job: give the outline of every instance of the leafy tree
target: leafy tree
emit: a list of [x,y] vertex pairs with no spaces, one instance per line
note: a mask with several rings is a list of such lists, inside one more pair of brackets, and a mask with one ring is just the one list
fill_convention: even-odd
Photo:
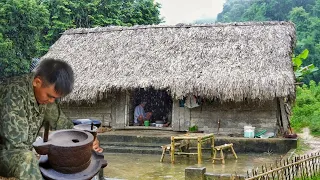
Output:
[[252,1],[250,0],[227,0],[224,5],[223,7],[223,11],[217,15],[217,21],[220,22],[237,22],[244,21],[242,18],[243,15],[250,6],[252,3]]
[[296,1],[292,0],[280,0],[282,1],[276,0],[263,0],[263,1],[266,5],[266,17],[271,20],[276,20],[280,21],[287,20],[288,13],[292,10],[293,7],[295,7]]
[[315,0],[227,0],[225,4],[222,12],[218,14],[217,19],[218,22],[228,22],[245,21],[268,20],[276,20],[280,21],[284,20],[288,20],[288,15],[292,8],[297,7],[303,7],[307,12],[317,8],[314,4],[315,4]]
[[135,0],[136,3],[134,7],[134,12],[133,19],[130,19],[129,23],[132,25],[138,25],[136,24],[143,25],[154,24],[158,24],[162,22],[162,20],[163,19],[159,18],[160,14],[159,8],[160,10],[161,6],[159,3],[155,3],[154,5],[154,1],[146,0]]
[[312,8],[312,15],[316,17],[320,18],[320,0],[315,0],[315,4]]
[[289,13],[289,20],[295,23],[296,28],[297,32],[297,37],[301,40],[307,37],[309,33],[310,29],[309,25],[311,24],[310,20],[310,16],[309,13],[307,13],[303,7],[294,7]]
[[[304,85],[302,87],[298,86],[297,89],[297,96],[295,104],[293,108],[293,115],[291,118],[291,124],[296,130],[300,131],[302,127],[310,126],[311,132],[315,135],[320,135],[320,116],[319,118],[320,112],[320,82],[317,87],[315,81],[310,80],[310,86]],[[312,64],[306,66],[302,66],[303,62],[308,56],[309,52],[307,49],[297,56],[294,56],[292,59],[293,62],[295,75],[298,81],[301,81],[306,75],[311,74],[319,70]]]
[[71,1],[67,0],[45,0],[47,1],[43,1],[43,4],[49,12],[49,22],[47,26],[43,28],[42,33],[44,38],[42,40],[43,48],[41,49],[43,54],[48,50],[49,46],[53,44],[60,36],[60,32],[61,33],[68,29],[73,28],[75,27],[74,23],[74,19],[72,17],[72,12],[75,8],[74,9],[75,4]]
[[160,16],[160,3],[155,3],[151,0],[46,0],[44,2],[50,13],[50,24],[43,32],[45,36],[45,51],[58,39],[65,30],[72,28],[85,28],[111,26],[109,25],[126,26],[156,24],[163,22]]
[[41,36],[40,32],[48,22],[47,18],[48,16],[48,11],[39,1],[35,0],[7,0],[5,1],[0,1],[0,70],[0,77],[15,75],[21,73],[27,72],[29,69],[29,64],[32,58],[40,55],[41,44],[40,40]]
[[[310,23],[308,26],[308,31],[304,32],[299,32],[299,30],[297,34],[303,34],[302,37],[304,34],[304,38],[302,38],[298,37],[298,41],[297,45],[296,52],[301,50],[302,49],[309,49],[310,52],[307,60],[303,62],[304,67],[305,66],[309,64],[313,64],[318,67],[320,66],[320,34],[318,30],[319,27],[320,29],[320,18],[314,17],[310,17],[309,19]],[[319,72],[315,72],[315,73],[308,75],[304,80],[304,82],[309,82],[310,80],[314,80],[319,83],[320,79]]]
[[112,25],[127,26],[139,25],[158,24],[162,22],[160,15],[160,4],[152,2],[154,0],[0,0],[0,77],[16,75],[17,74],[28,72],[30,63],[32,58],[42,56],[48,49],[61,35],[65,30],[72,28],[88,28],[100,26],[108,26]]
[[245,21],[263,21],[270,20],[270,18],[267,18],[266,13],[267,15],[267,4],[265,2],[261,1],[260,3],[255,3],[253,4],[246,10],[242,16],[242,19]]

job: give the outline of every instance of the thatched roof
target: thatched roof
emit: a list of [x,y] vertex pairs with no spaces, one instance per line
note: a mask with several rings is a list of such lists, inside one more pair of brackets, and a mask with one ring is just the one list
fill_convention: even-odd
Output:
[[295,80],[291,60],[295,38],[295,28],[292,23],[284,22],[250,22],[248,23],[238,23],[199,25],[154,26],[116,27],[109,27],[85,29],[75,29],[67,30],[43,58],[49,57],[63,59],[70,63],[74,69],[76,77],[75,90],[65,99],[68,100],[95,102],[102,93],[114,90],[152,87],[156,89],[168,89],[176,99],[191,93],[208,98],[218,98],[223,101],[235,100],[240,101],[247,99],[269,100],[278,97],[295,97]]

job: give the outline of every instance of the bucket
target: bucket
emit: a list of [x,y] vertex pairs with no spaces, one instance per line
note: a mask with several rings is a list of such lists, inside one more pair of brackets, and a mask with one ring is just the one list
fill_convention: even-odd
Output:
[[148,121],[144,121],[144,126],[149,126],[150,124],[150,122]]
[[244,126],[244,137],[247,138],[254,138],[255,131],[255,127],[249,126]]

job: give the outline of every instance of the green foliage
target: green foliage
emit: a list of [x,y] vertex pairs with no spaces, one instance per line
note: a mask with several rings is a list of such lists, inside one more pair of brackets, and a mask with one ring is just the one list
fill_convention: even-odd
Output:
[[320,83],[318,84],[317,85],[315,81],[310,81],[310,85],[303,85],[302,87],[298,86],[297,89],[297,96],[295,104],[292,111],[293,111],[293,115],[291,119],[291,124],[294,129],[300,132],[301,128],[309,126],[310,129],[312,134],[315,135],[319,136],[320,134]]
[[120,26],[146,25],[153,24],[158,24],[162,22],[160,15],[160,3],[153,3],[153,0],[89,0],[46,0],[44,3],[50,13],[50,26],[48,26],[44,32],[45,34],[45,51],[58,39],[65,30],[72,28],[84,28],[101,27],[113,25]]
[[297,0],[227,0],[225,4],[222,13],[218,14],[217,21],[220,22],[229,22],[244,21],[277,20],[279,21],[288,20],[288,15],[292,8],[297,7],[301,7],[308,10],[311,10],[316,0],[303,0],[305,1]]
[[44,38],[42,40],[42,54],[43,54],[48,50],[49,46],[53,44],[60,36],[60,32],[61,33],[70,28],[74,28],[75,27],[74,23],[74,19],[72,17],[72,8],[73,10],[76,5],[71,1],[67,0],[48,0],[43,2],[43,4],[48,10],[50,14],[48,19],[49,21],[48,26],[44,27],[42,33]]
[[43,28],[48,22],[47,18],[48,16],[48,12],[44,6],[40,4],[38,0],[9,0],[5,1],[0,1],[0,71],[0,77],[6,76],[10,76],[29,71],[29,65],[32,58],[39,55],[41,33],[40,33]]
[[297,56],[293,56],[292,60],[294,69],[294,71],[297,81],[301,81],[302,80],[304,76],[311,74],[317,71],[319,69],[312,64],[308,65],[303,67],[302,65],[304,60],[307,59],[309,52],[306,48],[302,53]]
[[305,38],[308,36],[308,32],[310,29],[309,24],[311,23],[310,21],[310,17],[309,13],[307,13],[303,7],[294,7],[289,13],[289,19],[293,22],[294,22],[296,26],[297,34],[298,38],[304,39]]
[[303,155],[307,150],[310,150],[310,145],[307,144],[303,139],[299,138],[298,137],[297,143],[297,147],[295,153],[299,155]]
[[314,173],[316,174],[311,177],[308,177],[308,175],[304,175],[303,177],[299,178],[295,178],[295,180],[320,180],[320,173]]
[[233,0],[227,0],[224,5],[223,10],[222,12],[217,15],[217,21],[220,22],[235,22],[244,21],[242,17],[242,16],[250,6],[252,3],[251,1]]
[[0,0],[0,78],[28,72],[30,63],[32,58],[41,56],[45,54],[50,46],[58,39],[65,30],[72,28],[88,28],[100,26],[108,26],[113,25],[126,26],[141,25],[158,24],[162,22],[160,15],[160,4],[156,3],[152,0]]
[[198,126],[196,125],[189,127],[189,132],[197,132],[198,130]]
[[243,20],[246,21],[265,21],[270,19],[266,17],[267,9],[267,4],[263,2],[260,3],[262,4],[255,4],[255,3],[250,6],[242,16]]

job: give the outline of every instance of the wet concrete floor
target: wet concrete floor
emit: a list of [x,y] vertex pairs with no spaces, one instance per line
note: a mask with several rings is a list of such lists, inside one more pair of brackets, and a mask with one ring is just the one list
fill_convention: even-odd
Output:
[[[105,158],[108,162],[108,166],[104,170],[105,177],[112,179],[142,180],[152,179],[153,180],[185,180],[184,173],[186,167],[197,167],[197,160],[196,156],[192,156],[188,157],[184,156],[176,156],[176,163],[171,165],[170,156],[165,156],[163,164],[159,162],[161,155],[133,154],[122,154],[106,153]],[[206,167],[206,172],[210,173],[225,174],[241,174],[245,175],[246,171],[266,164],[268,165],[273,163],[277,160],[280,160],[282,156],[279,154],[262,153],[260,154],[237,154],[239,159],[235,160],[232,154],[228,154],[225,165],[222,165],[219,161],[213,164],[209,154],[203,154],[203,164],[199,167]]]

